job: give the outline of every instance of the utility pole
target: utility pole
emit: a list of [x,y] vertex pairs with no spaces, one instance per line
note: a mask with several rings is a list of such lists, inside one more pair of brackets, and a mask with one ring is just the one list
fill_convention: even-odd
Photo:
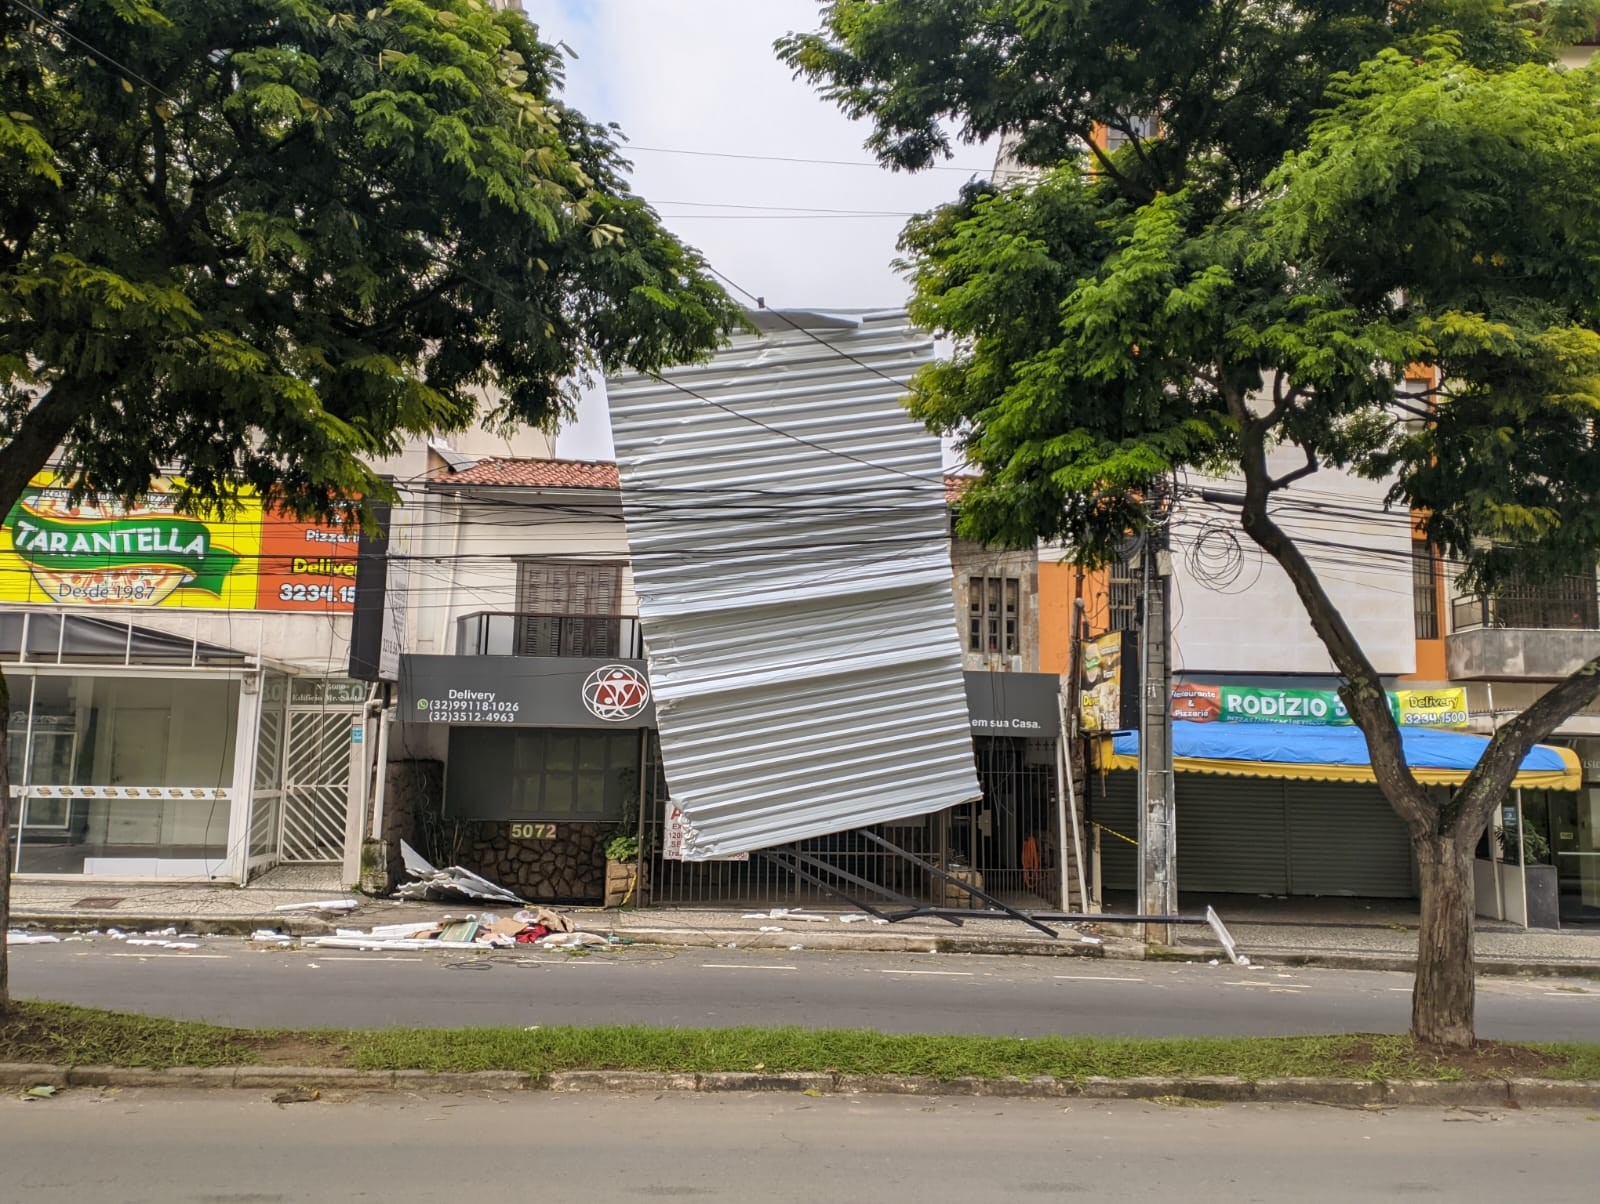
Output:
[[[1146,915],[1173,915],[1177,913],[1176,856],[1171,712],[1170,607],[1171,556],[1165,515],[1160,525],[1147,530],[1141,550],[1143,601],[1140,647],[1141,691],[1139,754],[1139,913]],[[1145,940],[1168,944],[1170,936],[1168,924],[1146,924]]]

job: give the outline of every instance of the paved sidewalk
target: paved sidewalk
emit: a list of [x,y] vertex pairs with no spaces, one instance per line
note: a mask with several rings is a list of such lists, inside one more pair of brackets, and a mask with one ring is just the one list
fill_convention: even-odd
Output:
[[[1391,926],[1229,922],[1229,930],[1239,948],[1251,956],[1271,960],[1304,960],[1311,964],[1357,965],[1362,958],[1387,968],[1396,962],[1414,960],[1417,946],[1416,924],[1398,924]],[[1512,964],[1556,968],[1559,972],[1592,968],[1600,974],[1600,931],[1525,930],[1481,920],[1474,941],[1479,962],[1487,965]]]
[[[137,885],[13,882],[13,925],[80,931],[113,927],[128,931],[176,927],[183,932],[248,933],[258,928],[276,928],[298,936],[452,915],[513,910],[508,905],[395,901],[317,887],[288,875],[269,875],[264,884],[247,887]],[[807,908],[806,914],[827,915],[825,922],[806,922],[740,910],[650,909],[635,911],[561,907],[580,929],[647,943],[684,946],[906,952],[1020,953],[1139,959],[1147,952],[1131,925],[1052,925],[1061,935],[1053,940],[1020,922],[982,917],[964,918],[960,927],[927,917],[886,925],[867,919],[844,923],[841,908]],[[1377,969],[1409,969],[1416,951],[1416,925],[1398,912],[1388,923],[1288,923],[1266,920],[1267,910],[1252,907],[1239,919],[1221,913],[1239,951],[1256,961]],[[1480,965],[1489,971],[1600,975],[1600,931],[1526,931],[1482,920],[1476,937]],[[1221,954],[1208,927],[1182,928],[1167,956],[1208,960]],[[337,900],[355,902],[350,911],[279,911],[281,906]]]

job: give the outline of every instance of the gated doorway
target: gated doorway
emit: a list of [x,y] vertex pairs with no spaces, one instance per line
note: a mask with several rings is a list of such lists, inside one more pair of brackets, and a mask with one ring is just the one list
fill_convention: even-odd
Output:
[[345,680],[291,679],[269,675],[264,683],[251,814],[250,867],[253,873],[272,864],[330,864],[343,862],[352,775],[352,731],[360,724],[365,685]]

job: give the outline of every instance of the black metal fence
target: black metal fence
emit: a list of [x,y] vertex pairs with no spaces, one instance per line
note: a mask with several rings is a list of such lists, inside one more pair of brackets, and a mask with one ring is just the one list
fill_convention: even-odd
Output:
[[1487,627],[1533,629],[1600,629],[1600,603],[1594,576],[1573,576],[1532,584],[1509,582],[1488,596],[1465,596],[1454,598],[1452,606],[1452,629],[1458,631]]
[[[902,849],[959,875],[1013,906],[1060,909],[1054,741],[981,736],[975,742],[983,799],[930,815],[867,829]],[[644,896],[649,905],[664,907],[789,906],[841,901],[817,883],[800,881],[786,868],[757,854],[746,860],[687,862],[664,858],[666,831],[666,788],[653,738],[650,747],[643,831],[649,858]],[[969,906],[970,896],[941,882],[914,864],[853,831],[798,842],[784,848],[816,860],[807,862],[810,872],[844,894],[865,897],[857,878],[904,897],[954,906]]]
[[636,659],[644,656],[642,634],[637,617],[614,615],[581,615],[523,612],[478,612],[461,617],[457,624],[456,655],[498,655],[600,658],[609,657]]

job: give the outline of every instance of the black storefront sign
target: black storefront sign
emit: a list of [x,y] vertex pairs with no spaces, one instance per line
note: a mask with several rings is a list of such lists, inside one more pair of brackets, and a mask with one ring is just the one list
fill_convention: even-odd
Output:
[[[407,655],[402,661],[400,680],[400,713],[404,720],[417,723],[501,726],[624,728],[654,727],[656,719],[644,660],[547,657]],[[963,676],[973,734],[1051,739],[1059,736],[1058,678],[1052,674],[968,672]]]
[[483,726],[582,727],[607,729],[654,728],[655,716],[644,660],[549,657],[408,655],[402,659],[400,681],[400,716],[404,720],[416,723]]
[[1060,679],[1053,674],[967,671],[965,675],[965,686],[972,732],[976,735],[1055,739],[1061,730],[1058,700]]

